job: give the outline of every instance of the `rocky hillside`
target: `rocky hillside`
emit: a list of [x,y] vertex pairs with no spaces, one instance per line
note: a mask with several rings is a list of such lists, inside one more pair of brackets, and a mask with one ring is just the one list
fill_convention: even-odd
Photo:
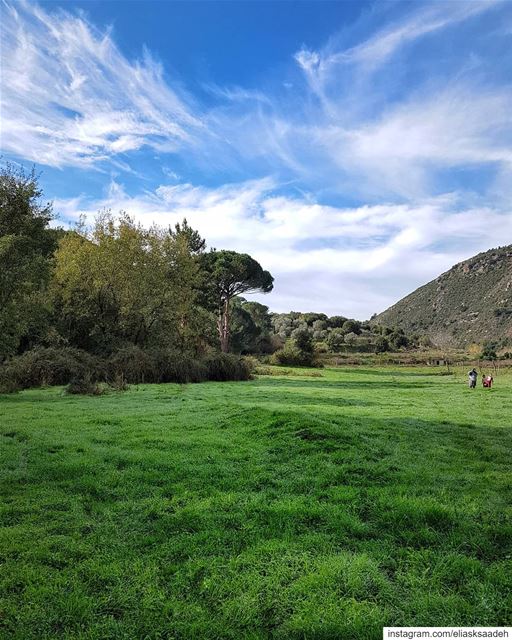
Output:
[[512,345],[512,244],[482,253],[456,265],[436,279],[421,287],[373,319],[375,322],[390,325],[397,325],[408,333],[413,332],[426,335],[438,346],[465,346],[474,343],[496,340],[505,345]]

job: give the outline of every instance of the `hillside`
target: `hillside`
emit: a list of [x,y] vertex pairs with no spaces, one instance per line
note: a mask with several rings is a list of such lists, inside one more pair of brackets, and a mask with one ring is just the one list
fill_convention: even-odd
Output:
[[497,340],[504,344],[512,344],[512,244],[481,253],[456,265],[432,281],[416,290],[376,317],[374,321],[378,323],[398,326],[408,332],[415,332],[427,335],[437,346],[466,346],[472,343],[481,343],[491,340]]

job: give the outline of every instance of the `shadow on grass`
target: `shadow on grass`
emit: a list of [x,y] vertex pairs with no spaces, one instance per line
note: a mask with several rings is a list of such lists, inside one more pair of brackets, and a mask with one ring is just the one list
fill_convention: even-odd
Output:
[[435,370],[431,371],[398,371],[395,369],[384,370],[380,369],[374,369],[360,368],[356,366],[352,367],[345,367],[341,366],[333,368],[336,372],[340,372],[349,374],[368,375],[382,377],[433,377],[446,376],[447,372],[446,369]]
[[321,389],[319,388],[331,389],[335,388],[342,389],[415,389],[431,387],[431,383],[426,381],[424,382],[417,381],[401,382],[390,380],[386,381],[362,380],[347,380],[341,381],[324,379],[320,380],[299,380],[288,378],[280,378],[274,377],[271,379],[258,378],[250,383],[254,386],[264,388],[289,387],[309,389]]

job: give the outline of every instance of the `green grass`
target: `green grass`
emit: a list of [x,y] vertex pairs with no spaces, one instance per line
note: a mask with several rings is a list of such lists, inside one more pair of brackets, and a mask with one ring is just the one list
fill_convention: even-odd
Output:
[[126,639],[382,638],[382,625],[512,625],[511,497],[512,375],[499,374],[494,390],[467,389],[464,376],[439,376],[435,370],[346,369],[322,371],[322,376],[265,376],[249,382],[190,385],[148,385],[101,397],[71,397],[56,388],[0,397],[0,637],[26,640],[51,638]]

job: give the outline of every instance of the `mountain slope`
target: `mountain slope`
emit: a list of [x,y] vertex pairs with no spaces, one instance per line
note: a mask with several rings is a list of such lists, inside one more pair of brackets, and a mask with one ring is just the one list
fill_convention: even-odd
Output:
[[437,346],[466,346],[472,343],[481,343],[491,340],[497,340],[506,343],[512,343],[512,244],[481,253],[455,266],[432,281],[413,292],[374,318],[375,322],[388,325],[396,325],[409,332],[414,332],[427,335]]

